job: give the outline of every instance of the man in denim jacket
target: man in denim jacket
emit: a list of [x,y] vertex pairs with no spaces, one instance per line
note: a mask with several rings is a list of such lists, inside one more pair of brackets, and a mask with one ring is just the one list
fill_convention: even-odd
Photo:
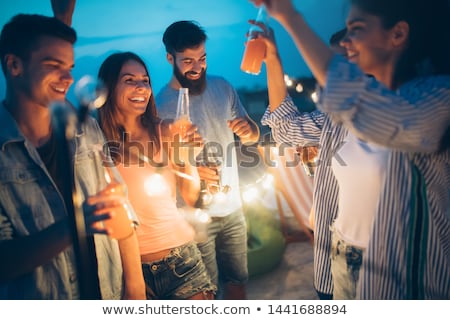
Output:
[[[57,145],[51,123],[52,112],[49,107],[54,101],[64,101],[67,91],[73,80],[71,73],[74,63],[73,45],[76,40],[76,34],[74,30],[57,19],[38,15],[17,15],[3,27],[0,37],[0,57],[6,80],[6,96],[0,106],[0,255],[2,259],[0,266],[0,299],[80,299],[79,286],[68,216],[64,200],[71,189],[69,181],[64,181],[62,171],[66,165],[75,165],[76,184],[90,195],[94,193],[96,181],[89,173],[93,164],[89,151],[92,144],[103,144],[103,135],[94,119],[89,119],[73,141],[72,149],[73,163],[62,163],[62,151]],[[101,299],[145,299],[145,290],[139,258],[136,238],[134,232],[131,237],[118,241],[101,234],[95,234],[95,242]],[[107,199],[101,199],[93,204],[95,211],[86,221],[102,211],[112,211],[120,202]],[[104,233],[88,224],[87,231]]]

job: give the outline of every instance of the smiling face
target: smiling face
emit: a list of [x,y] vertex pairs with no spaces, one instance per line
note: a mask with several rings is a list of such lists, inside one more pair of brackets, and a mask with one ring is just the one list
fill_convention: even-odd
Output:
[[28,60],[17,59],[17,61],[11,63],[11,73],[14,77],[19,88],[19,92],[28,100],[47,108],[53,101],[64,101],[69,87],[74,82],[71,74],[74,64],[74,53],[73,46],[70,42],[54,37],[42,36],[37,44],[37,49],[32,52]]
[[168,54],[168,61],[172,64],[175,76],[182,88],[183,87],[189,88],[189,92],[194,95],[203,93],[206,83],[206,68],[207,66],[206,59],[205,42],[194,48],[189,48],[181,52],[177,52],[174,57],[172,54]]
[[395,27],[386,30],[383,26],[381,18],[367,13],[356,6],[352,6],[347,19],[347,34],[341,42],[341,45],[347,50],[347,58],[352,62],[357,64],[366,74],[370,74],[379,79],[384,77],[388,73],[392,73],[401,50],[394,38]]
[[144,66],[140,63],[134,60],[129,60],[122,66],[115,90],[115,101],[116,111],[121,114],[127,116],[141,116],[145,111],[149,102],[149,100],[152,94],[152,90],[150,84],[149,76]]

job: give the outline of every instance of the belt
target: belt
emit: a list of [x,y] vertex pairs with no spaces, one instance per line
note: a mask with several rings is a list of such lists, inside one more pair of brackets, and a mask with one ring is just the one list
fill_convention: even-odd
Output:
[[167,249],[153,253],[149,253],[142,255],[141,256],[141,262],[144,263],[149,263],[154,262],[160,260],[164,258],[170,254],[172,250],[172,248],[168,248],[170,249]]

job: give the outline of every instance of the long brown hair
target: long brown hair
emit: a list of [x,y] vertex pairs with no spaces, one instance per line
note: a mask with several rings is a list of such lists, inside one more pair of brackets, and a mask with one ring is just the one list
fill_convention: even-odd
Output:
[[[128,142],[128,136],[123,125],[118,120],[115,116],[115,106],[116,104],[114,91],[119,80],[120,72],[124,64],[131,60],[133,60],[141,64],[149,76],[149,83],[151,88],[150,75],[144,61],[137,55],[131,52],[120,52],[109,55],[102,64],[99,70],[98,77],[104,84],[107,91],[107,97],[104,104],[99,110],[99,123],[102,129],[110,147],[112,156],[115,161],[120,161],[118,152],[115,152],[119,146],[123,150],[127,150],[126,145]],[[155,148],[153,152],[160,150],[160,139],[157,127],[160,120],[157,114],[154,96],[152,93],[145,111],[141,117],[141,121],[144,127],[147,128],[152,144]]]

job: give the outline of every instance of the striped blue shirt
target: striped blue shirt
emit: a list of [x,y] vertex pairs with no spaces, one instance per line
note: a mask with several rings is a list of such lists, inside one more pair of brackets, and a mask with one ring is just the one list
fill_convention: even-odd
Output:
[[331,295],[333,291],[333,285],[331,275],[330,255],[331,233],[329,228],[338,213],[338,185],[331,168],[331,160],[333,156],[340,157],[337,153],[347,134],[347,130],[341,126],[334,125],[324,113],[317,111],[310,113],[299,113],[288,95],[280,106],[271,113],[268,108],[262,119],[262,124],[271,126],[273,139],[279,143],[285,143],[295,145],[319,144],[319,163],[315,173],[315,181],[313,197],[313,205],[315,209],[314,260],[314,287],[320,292]]
[[271,113],[267,110],[262,122],[271,126],[274,138],[278,142],[289,142],[295,145],[318,140],[321,146],[319,156],[321,163],[317,170],[314,204],[316,212],[315,267],[314,283],[317,290],[331,295],[332,287],[329,258],[330,234],[328,228],[337,213],[338,188],[330,166],[330,157],[339,157],[339,148],[348,129],[359,138],[391,148],[385,184],[379,202],[368,247],[365,254],[361,278],[360,299],[450,299],[450,149],[440,150],[441,146],[449,142],[443,140],[444,133],[448,130],[450,122],[450,76],[438,76],[417,78],[403,85],[396,91],[391,91],[374,79],[364,75],[357,66],[336,55],[330,64],[325,88],[320,97],[319,108],[327,114],[300,114],[289,98],[285,99],[280,107]]

